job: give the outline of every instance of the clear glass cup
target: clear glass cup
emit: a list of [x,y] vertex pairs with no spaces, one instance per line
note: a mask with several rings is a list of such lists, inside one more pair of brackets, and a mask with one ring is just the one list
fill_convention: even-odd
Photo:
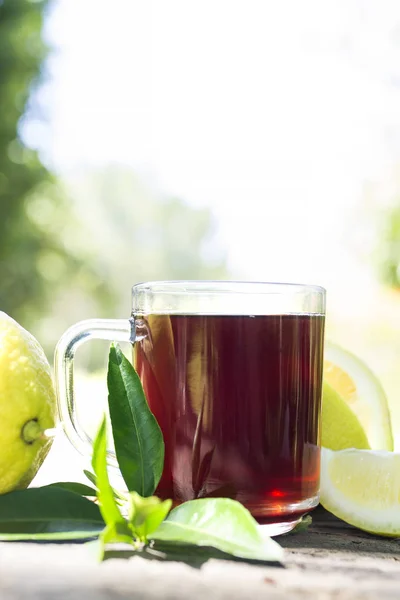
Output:
[[[317,505],[319,500],[320,448],[320,420],[325,314],[325,290],[318,286],[274,283],[198,281],[143,282],[132,287],[132,314],[130,319],[112,320],[96,319],[80,322],[66,332],[57,345],[55,360],[57,396],[60,416],[68,438],[81,453],[88,453],[90,437],[79,424],[74,396],[73,363],[76,350],[82,343],[94,338],[132,343],[132,361],[140,377],[149,404],[161,427],[165,442],[165,460],[164,471],[156,493],[162,498],[172,498],[175,504],[196,498],[215,496],[231,497],[243,503],[258,521],[266,525],[270,536],[293,529],[301,516]],[[115,456],[110,453],[110,464],[116,464]]]

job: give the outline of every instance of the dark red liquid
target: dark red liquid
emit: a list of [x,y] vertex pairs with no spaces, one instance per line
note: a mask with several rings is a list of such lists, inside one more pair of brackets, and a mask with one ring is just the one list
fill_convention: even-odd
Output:
[[163,498],[171,498],[177,503],[191,499],[210,496],[227,496],[239,500],[257,517],[272,521],[307,511],[299,505],[317,496],[319,487],[319,422],[322,376],[324,317],[319,315],[288,315],[265,316],[173,315],[152,315],[136,320],[139,333],[134,349],[134,363],[142,382],[148,402],[163,431],[166,451],[164,472],[156,494]]

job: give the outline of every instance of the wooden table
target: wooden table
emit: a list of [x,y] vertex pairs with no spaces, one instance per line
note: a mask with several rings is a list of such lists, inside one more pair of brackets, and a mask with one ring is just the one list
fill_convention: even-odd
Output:
[[87,600],[120,600],[124,598],[135,600],[180,600],[199,599],[203,600],[270,599],[307,599],[311,600],[400,599],[400,540],[380,538],[363,533],[341,522],[319,507],[313,514],[313,523],[306,531],[282,536],[278,540],[286,549],[286,561],[284,566],[257,565],[227,560],[214,559],[185,562],[158,560],[136,556],[127,560],[111,558],[99,565],[89,546],[75,544],[0,543],[0,600],[69,600],[83,598]]

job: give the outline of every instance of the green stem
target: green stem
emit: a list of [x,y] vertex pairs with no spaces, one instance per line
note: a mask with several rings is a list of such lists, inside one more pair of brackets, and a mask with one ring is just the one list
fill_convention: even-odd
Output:
[[43,432],[37,420],[38,419],[33,419],[26,422],[22,429],[21,433],[21,437],[26,444],[32,444],[41,437]]

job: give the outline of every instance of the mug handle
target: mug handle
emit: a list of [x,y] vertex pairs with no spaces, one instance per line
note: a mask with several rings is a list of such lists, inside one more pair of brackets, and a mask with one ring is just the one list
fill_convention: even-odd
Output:
[[[76,350],[84,343],[92,339],[98,339],[122,342],[134,343],[135,337],[135,323],[133,318],[129,319],[91,319],[78,322],[67,330],[60,339],[55,350],[54,364],[56,393],[59,417],[66,436],[75,448],[83,455],[89,454],[91,450],[91,439],[79,426],[77,419],[76,406],[74,392],[74,358]],[[110,464],[116,463],[116,456],[109,452]]]

